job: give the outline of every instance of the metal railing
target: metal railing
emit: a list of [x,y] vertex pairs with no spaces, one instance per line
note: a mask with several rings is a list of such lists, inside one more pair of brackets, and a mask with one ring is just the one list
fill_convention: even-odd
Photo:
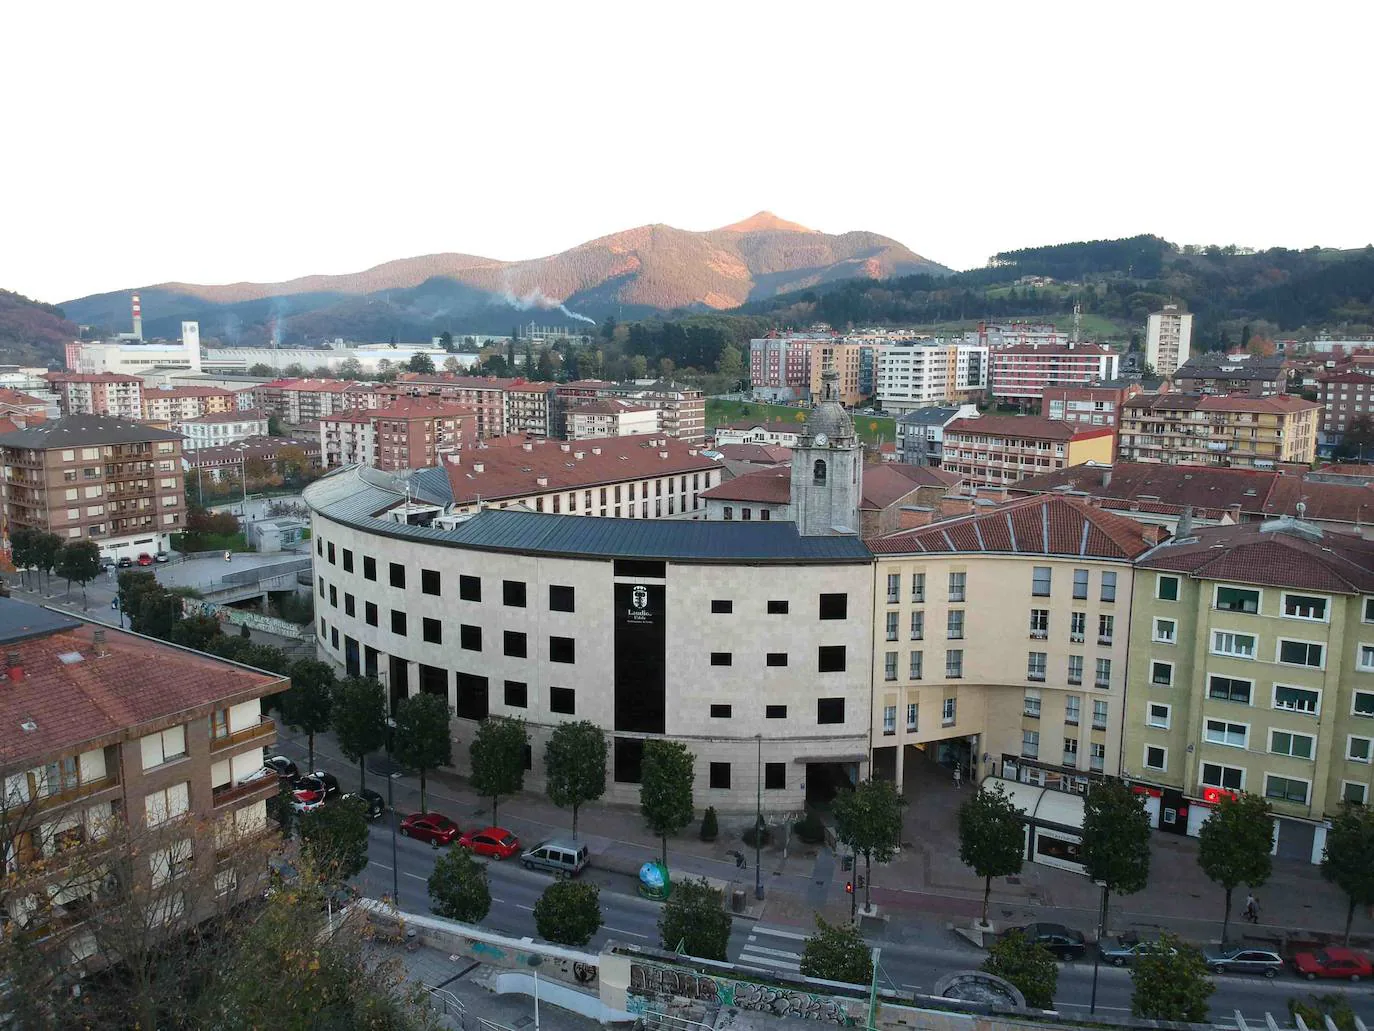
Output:
[[241,783],[231,787],[224,787],[212,790],[212,805],[216,808],[231,804],[249,797],[258,792],[267,793],[269,788],[273,793],[279,789],[277,778],[264,776],[257,779]]
[[259,723],[247,728],[222,736],[211,739],[210,749],[212,753],[271,735],[275,730],[276,726],[274,720],[266,716],[261,716]]
[[[466,1005],[452,992],[441,987],[429,985],[421,982],[421,986],[430,996],[439,1001],[443,1008],[444,1015],[449,1015],[451,1011],[461,1019],[466,1015]],[[501,1028],[501,1025],[491,1025],[496,1028]],[[489,1022],[481,1020],[484,1026]]]

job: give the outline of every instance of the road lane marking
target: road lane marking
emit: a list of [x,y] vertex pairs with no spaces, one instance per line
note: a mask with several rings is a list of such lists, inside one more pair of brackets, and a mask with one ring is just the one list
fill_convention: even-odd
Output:
[[806,941],[810,936],[802,933],[780,929],[767,927],[755,924],[751,931],[750,940],[754,940],[754,934],[760,934],[799,941]]
[[749,945],[740,951],[759,956],[774,957],[786,960],[800,960],[800,955],[794,952],[772,949],[760,946]]
[[650,936],[629,930],[603,925],[603,930],[619,934],[628,935],[648,940]]

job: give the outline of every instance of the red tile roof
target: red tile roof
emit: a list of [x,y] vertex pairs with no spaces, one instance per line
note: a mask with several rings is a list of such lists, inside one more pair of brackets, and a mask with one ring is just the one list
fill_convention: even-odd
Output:
[[1374,383],[1374,376],[1369,373],[1350,370],[1346,370],[1332,373],[1319,374],[1317,378],[1319,383],[1358,383],[1365,384]]
[[779,445],[772,445],[750,443],[718,445],[714,448],[725,460],[751,463],[776,465],[790,463],[792,455],[792,449]]
[[1186,539],[1158,547],[1138,563],[1143,568],[1187,573],[1194,578],[1346,594],[1374,593],[1374,543],[1348,534],[1303,531],[1303,524],[1282,519],[1201,529]]
[[286,391],[329,393],[343,393],[357,385],[349,381],[326,379],[296,378],[285,378],[268,382],[260,385],[261,389],[278,389]]
[[780,505],[790,504],[790,466],[762,468],[734,478],[699,494],[703,498],[724,501],[746,501]]
[[953,433],[966,433],[1030,439],[1043,439],[1069,441],[1113,434],[1113,430],[1108,427],[1085,427],[1037,416],[986,415],[976,418],[955,419],[946,429],[946,435]]
[[1139,395],[1123,403],[1123,409],[1151,411],[1226,411],[1285,414],[1321,409],[1321,404],[1290,395],[1274,395],[1259,397],[1242,394],[1218,395],[1202,395],[1171,392],[1157,395]]
[[[944,470],[893,463],[865,466],[863,471],[861,508],[870,511],[884,509],[923,487],[937,487],[945,491],[959,482],[959,477]],[[752,471],[736,477],[702,493],[702,497],[722,501],[750,501],[784,505],[790,502],[790,465]]]
[[956,553],[989,553],[1030,555],[1052,555],[1131,561],[1151,548],[1159,531],[1123,516],[1098,509],[1078,499],[1055,496],[1040,496],[1017,500],[991,510],[944,521],[868,541],[869,549],[879,554]]
[[248,420],[267,420],[268,414],[260,409],[247,410],[210,413],[197,417],[181,420],[181,425],[194,424],[206,424],[232,422]]
[[144,395],[144,401],[160,399],[175,399],[185,397],[218,397],[223,396],[232,397],[234,391],[228,388],[194,385],[173,388],[145,388]]
[[44,378],[53,384],[62,383],[127,383],[136,382],[141,384],[142,380],[138,376],[108,372],[101,373],[49,372],[44,374]]
[[4,404],[20,406],[29,405],[46,406],[46,402],[29,394],[6,388],[0,388],[0,404]]

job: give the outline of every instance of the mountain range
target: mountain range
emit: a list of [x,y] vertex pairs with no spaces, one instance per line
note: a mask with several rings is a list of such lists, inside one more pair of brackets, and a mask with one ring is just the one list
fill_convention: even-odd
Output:
[[145,336],[176,338],[183,320],[200,322],[202,338],[258,344],[277,336],[282,342],[316,342],[336,337],[373,341],[426,339],[443,331],[508,333],[518,323],[578,325],[613,315],[621,320],[674,310],[701,311],[721,310],[854,277],[885,278],[922,273],[942,275],[951,271],[893,240],[867,231],[827,235],[763,211],[743,221],[701,233],[655,224],[618,232],[544,258],[509,262],[454,252],[399,259],[353,274],[308,276],[283,282],[206,285],[174,282],[142,286],[65,301],[61,306],[68,320],[104,329],[127,330],[131,292],[141,294]]

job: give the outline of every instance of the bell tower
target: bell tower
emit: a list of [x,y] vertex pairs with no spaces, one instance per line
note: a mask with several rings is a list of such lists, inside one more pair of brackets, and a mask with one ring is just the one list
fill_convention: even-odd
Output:
[[800,534],[809,536],[842,533],[858,535],[863,458],[862,446],[857,437],[852,419],[841,403],[837,374],[828,359],[822,377],[821,398],[808,417],[792,458],[790,497],[793,518]]

